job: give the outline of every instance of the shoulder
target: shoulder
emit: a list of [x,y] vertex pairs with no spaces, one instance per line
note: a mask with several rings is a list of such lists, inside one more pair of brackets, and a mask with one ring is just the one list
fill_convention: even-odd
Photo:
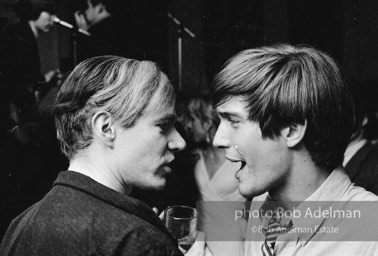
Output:
[[[7,232],[4,244],[7,248],[25,249],[26,245],[33,245],[35,252],[42,254],[53,248],[62,248],[62,255],[83,255],[84,253],[100,255],[113,255],[122,252],[122,255],[180,255],[174,240],[158,228],[146,221],[132,214],[127,213],[100,200],[92,200],[94,201],[82,200],[84,196],[79,194],[74,196],[65,193],[65,202],[59,194],[60,191],[55,191],[31,207],[13,221]],[[42,244],[38,241],[44,241]]]
[[[141,225],[137,225],[129,232],[125,232],[122,237],[119,238],[120,243],[116,243],[111,247],[116,247],[118,251],[122,251],[122,255],[181,255],[181,254],[176,243],[172,240],[164,233],[147,225],[148,226]],[[113,240],[111,242],[115,243]]]
[[352,184],[346,191],[339,200],[342,201],[378,201],[378,196],[371,192],[359,186],[354,185]]
[[353,159],[361,163],[378,163],[378,144],[370,143],[372,142],[368,142],[366,143],[357,151],[352,158]]
[[378,144],[373,144],[369,143],[369,151],[367,156],[368,162],[374,164],[377,168],[378,166]]
[[94,25],[89,30],[89,31],[94,37],[110,35],[114,35],[119,32],[117,30],[116,32],[117,27],[117,23],[115,21],[113,17],[109,17]]

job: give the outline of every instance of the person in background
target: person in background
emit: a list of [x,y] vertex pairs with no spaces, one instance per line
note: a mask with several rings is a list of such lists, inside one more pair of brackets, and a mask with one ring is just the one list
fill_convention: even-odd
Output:
[[13,124],[9,128],[13,128],[13,133],[20,143],[25,144],[28,142],[30,136],[27,132],[33,109],[40,99],[40,92],[47,86],[48,82],[58,75],[59,71],[53,70],[45,74],[41,74],[41,65],[37,41],[39,34],[49,32],[54,23],[53,22],[55,7],[54,1],[44,0],[17,0],[14,5],[14,10],[21,21],[6,28],[2,37],[0,51],[0,79],[4,93],[7,95],[10,120]]
[[35,176],[36,159],[35,155],[37,142],[34,135],[39,117],[36,113],[36,109],[41,99],[55,80],[60,74],[56,69],[45,74],[41,74],[41,64],[37,41],[40,34],[49,32],[53,24],[53,19],[55,11],[55,1],[43,0],[16,0],[14,4],[14,12],[18,15],[19,22],[10,25],[4,30],[0,40],[0,62],[1,110],[0,152],[2,159],[0,164],[1,174],[1,198],[0,202],[3,215],[0,227],[0,236],[2,235],[10,220],[39,198],[34,192],[29,190],[29,186]]
[[[246,232],[244,255],[378,255],[377,226],[376,214],[378,197],[358,186],[354,186],[342,166],[344,153],[356,125],[355,110],[352,94],[346,85],[337,65],[330,56],[309,46],[293,46],[285,44],[245,50],[238,53],[230,59],[216,77],[213,89],[213,102],[221,121],[214,138],[214,146],[225,149],[226,158],[232,162],[240,162],[242,165],[235,175],[239,182],[239,190],[242,195],[252,200],[248,213],[259,213],[250,215]],[[358,205],[363,207],[363,221],[359,222],[359,217],[349,219],[323,213],[332,206],[339,211],[355,210]],[[319,209],[322,213],[319,218],[305,214],[309,210],[312,214],[314,209]],[[323,232],[325,228],[338,228],[333,232]],[[294,211],[300,214],[294,216]]]
[[[226,160],[224,148],[217,148],[212,145],[213,139],[219,122],[219,118],[214,110],[208,97],[190,97],[184,108],[183,114],[179,116],[178,120],[182,125],[190,142],[190,147],[191,153],[195,155],[197,160],[193,170],[201,201],[220,202],[215,204],[216,208],[212,207],[202,207],[204,211],[200,213],[199,229],[204,230],[208,238],[207,244],[215,256],[220,255],[242,255],[242,243],[244,228],[244,223],[240,223],[236,226],[234,221],[226,223],[227,218],[215,221],[215,218],[222,217],[222,213],[227,216],[226,211],[232,212],[243,208],[246,200],[239,192],[238,187],[238,183],[234,176],[236,172],[240,167],[240,164],[230,162]],[[211,227],[212,223],[223,224],[222,228],[226,228],[229,233],[236,232],[233,242],[223,241],[210,241],[212,236],[212,232],[219,232],[218,227]]]
[[149,60],[158,63],[163,70],[168,70],[167,55],[167,31],[165,25],[168,21],[164,2],[157,2],[134,0],[123,1],[117,0],[72,0],[72,8],[77,27],[89,32],[90,36],[85,36],[81,33],[77,33],[77,58],[79,62],[89,57],[97,56],[107,54],[115,55],[140,60]]
[[114,14],[119,6],[117,0],[86,0],[83,10],[77,10],[74,14],[75,20],[78,28],[82,29],[88,32],[90,36],[80,35],[78,42],[78,48],[77,50],[79,62],[91,57],[103,55],[120,55],[120,37],[122,36],[119,30],[119,24]]
[[[166,186],[166,176],[172,171],[168,166],[174,159],[174,153],[185,148],[185,142],[174,126],[176,118],[174,105],[175,95],[173,87],[166,76],[154,62],[140,61],[114,56],[101,56],[88,59],[79,64],[67,78],[59,91],[54,108],[54,113],[58,137],[63,152],[70,161],[68,170],[60,173],[51,190],[44,198],[29,208],[13,220],[6,233],[0,246],[0,255],[166,255],[182,255],[175,240],[152,209],[140,201],[129,196],[134,187],[159,190]],[[199,233],[200,237],[186,255],[205,255],[205,245],[203,233]]]
[[354,92],[356,104],[361,111],[359,111],[358,125],[344,154],[343,165],[352,182],[361,187],[378,195],[378,145],[372,141],[376,138],[377,130],[377,119],[374,113],[374,107],[369,105],[370,101],[375,101],[374,94],[370,95],[368,90],[363,92],[358,92],[355,87]]
[[239,164],[230,163],[224,156],[224,149],[213,147],[212,142],[217,127],[219,123],[219,119],[212,107],[211,103],[207,97],[193,97],[188,100],[183,114],[179,116],[178,120],[184,128],[187,136],[191,142],[190,148],[192,152],[196,157],[197,161],[194,167],[194,173],[199,189],[200,195],[200,199],[206,201],[231,201],[244,200],[238,190],[238,184],[236,179],[234,179],[234,173],[240,168]]

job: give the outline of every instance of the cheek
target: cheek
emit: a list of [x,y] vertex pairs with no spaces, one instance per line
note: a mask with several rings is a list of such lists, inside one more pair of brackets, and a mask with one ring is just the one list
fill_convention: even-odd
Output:
[[[252,166],[256,166],[268,169],[272,169],[279,168],[280,165],[283,164],[284,159],[283,152],[279,145],[274,144],[276,143],[271,143],[267,141],[262,141],[258,139],[254,140],[244,140],[239,140],[239,142],[243,144],[243,152],[241,152],[245,157],[248,165]],[[236,144],[240,149],[240,145]],[[247,136],[243,138],[248,138]]]
[[152,155],[163,155],[166,150],[168,147],[168,141],[164,136],[158,135],[160,136],[152,136],[141,143],[143,143],[146,154],[146,157],[151,154]]

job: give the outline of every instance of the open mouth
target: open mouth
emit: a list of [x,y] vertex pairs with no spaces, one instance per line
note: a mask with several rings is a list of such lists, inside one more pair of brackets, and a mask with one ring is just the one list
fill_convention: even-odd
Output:
[[164,165],[160,167],[157,173],[157,175],[161,177],[165,177],[171,174],[172,170],[172,168],[168,165]]
[[245,161],[234,159],[227,157],[226,158],[226,159],[233,163],[239,163],[240,161],[240,165],[241,164],[239,169],[237,170],[235,174],[235,178],[239,180],[241,176],[241,171],[246,165],[246,161]]
[[244,161],[239,161],[241,162],[241,166],[239,170],[241,170],[246,166],[246,162]]
[[231,158],[226,156],[226,159],[231,162],[233,163],[237,163],[240,162],[241,164],[240,168],[239,170],[243,169],[246,165],[246,162],[242,160],[236,159]]

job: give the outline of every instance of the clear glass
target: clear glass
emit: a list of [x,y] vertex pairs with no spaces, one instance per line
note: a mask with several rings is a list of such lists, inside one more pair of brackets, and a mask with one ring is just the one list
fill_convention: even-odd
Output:
[[178,241],[178,244],[186,251],[190,249],[193,244],[195,240],[196,236],[197,216],[198,214],[196,209],[188,206],[178,205],[174,206],[169,206],[165,211],[165,224],[167,228]]

